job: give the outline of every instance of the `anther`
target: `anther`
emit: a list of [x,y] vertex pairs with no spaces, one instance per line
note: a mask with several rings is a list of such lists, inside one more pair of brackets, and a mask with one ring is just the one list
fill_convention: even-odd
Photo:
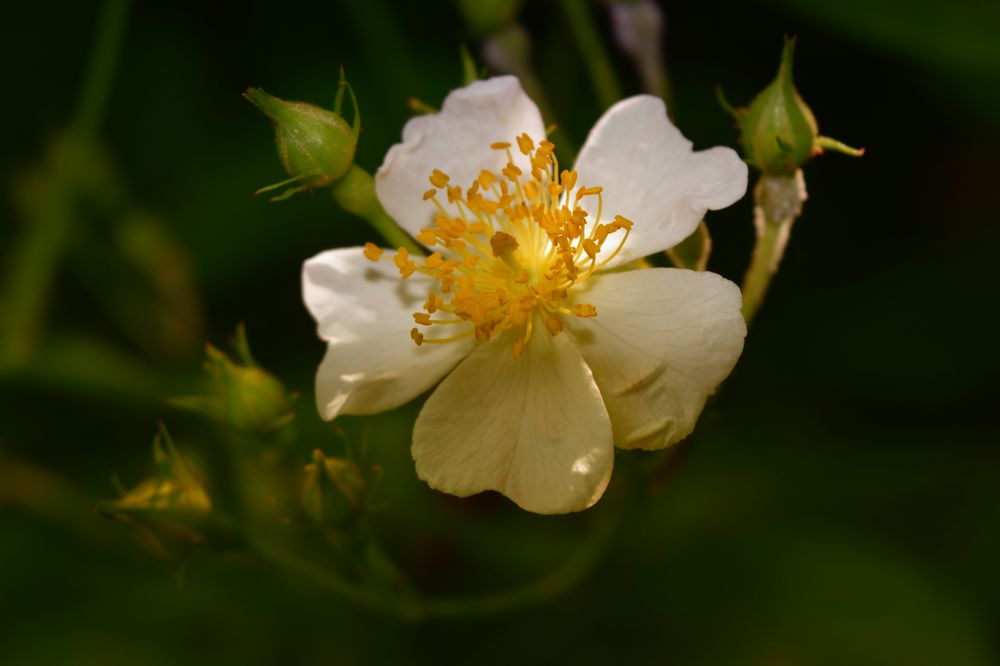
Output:
[[531,138],[525,133],[516,138],[520,151],[525,155],[530,155],[530,154],[534,148],[534,144]]
[[429,181],[437,188],[444,188],[450,180],[449,176],[438,169],[434,169],[429,177]]
[[416,267],[415,263],[409,259],[409,254],[406,248],[400,247],[394,258],[394,261],[403,279],[408,278],[414,271]]
[[502,257],[515,251],[519,246],[517,239],[513,236],[502,231],[498,231],[491,236],[490,241],[490,245],[494,256],[503,258]]

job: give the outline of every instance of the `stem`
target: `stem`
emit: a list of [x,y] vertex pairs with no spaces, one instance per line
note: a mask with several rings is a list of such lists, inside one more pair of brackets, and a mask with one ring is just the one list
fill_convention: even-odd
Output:
[[807,197],[802,170],[790,175],[774,175],[762,174],[754,190],[754,224],[758,235],[751,262],[743,282],[743,314],[748,324],[761,306],[774,275],[778,269],[794,223],[801,214],[802,204]]
[[332,186],[332,198],[345,210],[364,219],[393,247],[405,247],[411,254],[424,255],[423,250],[396,223],[384,210],[375,195],[373,178],[367,171],[354,164],[350,171]]
[[501,592],[466,596],[421,598],[414,596],[381,594],[344,578],[281,547],[256,539],[246,539],[250,549],[265,561],[309,579],[345,599],[371,610],[411,621],[435,619],[465,618],[497,614],[542,604],[560,596],[570,590],[594,568],[618,532],[619,517],[613,514],[604,517],[587,538],[558,568],[534,580]]
[[617,521],[606,516],[603,521],[562,565],[553,571],[525,584],[500,592],[475,596],[430,598],[424,602],[423,610],[428,617],[449,618],[491,615],[543,604],[568,592],[591,571],[598,562],[616,533]]
[[392,599],[375,593],[332,572],[326,568],[311,562],[281,547],[270,544],[262,540],[248,540],[247,545],[260,558],[283,569],[293,571],[336,594],[360,606],[376,612],[386,613],[403,619],[414,620],[421,618],[420,609],[407,600]]
[[568,22],[595,87],[598,97],[603,108],[608,108],[623,97],[616,79],[610,58],[598,33],[584,0],[562,0],[562,6]]
[[5,315],[0,325],[0,369],[8,369],[26,360],[32,351],[41,326],[47,299],[53,283],[56,268],[69,232],[78,186],[77,181],[87,156],[91,152],[107,101],[124,31],[128,6],[127,0],[106,0],[98,26],[96,40],[87,69],[81,94],[70,130],[64,159],[56,163],[52,176],[50,193],[32,220],[28,220],[22,237],[12,253],[4,281],[6,288],[0,296],[0,309]]

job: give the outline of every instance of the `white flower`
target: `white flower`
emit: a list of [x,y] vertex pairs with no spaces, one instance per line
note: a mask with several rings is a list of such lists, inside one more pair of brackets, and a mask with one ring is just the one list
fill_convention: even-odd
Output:
[[441,382],[423,406],[414,428],[412,451],[418,475],[436,489],[461,496],[496,489],[525,509],[543,514],[586,509],[600,498],[610,478],[615,448],[658,449],[675,443],[691,432],[707,398],[730,372],[742,350],[745,333],[739,288],[716,274],[675,269],[619,270],[631,261],[672,247],[693,232],[707,210],[727,207],[745,194],[748,169],[732,149],[717,147],[697,153],[667,118],[662,101],[650,96],[635,96],[611,107],[591,131],[572,172],[558,169],[539,111],[512,76],[477,82],[449,94],[440,113],[412,118],[376,175],[376,194],[387,212],[407,231],[435,252],[426,258],[410,257],[403,249],[390,256],[374,245],[323,252],[304,263],[303,297],[328,348],[316,379],[318,408],[326,420],[341,414],[369,414],[395,408]]

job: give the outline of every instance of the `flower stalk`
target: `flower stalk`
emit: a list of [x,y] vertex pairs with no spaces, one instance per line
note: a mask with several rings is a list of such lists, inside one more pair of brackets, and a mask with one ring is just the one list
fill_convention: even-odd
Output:
[[754,223],[756,231],[756,242],[751,262],[743,282],[743,315],[748,324],[761,306],[772,279],[779,267],[794,223],[801,215],[803,202],[808,199],[802,170],[798,170],[793,174],[762,174],[754,190]]
[[421,256],[425,253],[399,226],[385,211],[375,195],[374,182],[371,174],[355,163],[351,168],[331,189],[332,198],[344,210],[365,220],[393,247],[405,247],[410,254]]

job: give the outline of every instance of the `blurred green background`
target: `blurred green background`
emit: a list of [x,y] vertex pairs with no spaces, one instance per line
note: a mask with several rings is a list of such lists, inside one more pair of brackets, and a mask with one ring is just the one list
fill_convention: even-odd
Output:
[[[989,2],[875,0],[664,3],[674,120],[697,147],[734,143],[737,133],[714,99],[714,83],[743,104],[773,77],[784,33],[799,35],[795,80],[826,134],[869,149],[863,160],[827,155],[806,167],[810,201],[738,368],[664,478],[623,522],[596,569],[571,591],[548,604],[487,618],[409,623],[357,608],[302,577],[235,551],[193,554],[180,588],[173,568],[137,549],[126,528],[90,512],[95,499],[114,496],[113,473],[129,486],[150,474],[149,443],[162,417],[186,451],[211,459],[212,436],[201,420],[165,407],[162,397],[197,390],[205,340],[221,345],[242,320],[259,361],[302,395],[295,408],[304,464],[312,447],[337,441],[313,408],[312,375],[324,351],[299,297],[300,263],[320,250],[377,239],[364,223],[338,210],[323,191],[270,206],[250,193],[282,177],[268,122],[239,95],[250,84],[287,98],[330,105],[341,63],[358,95],[364,124],[357,162],[373,171],[406,122],[410,95],[435,106],[461,80],[460,43],[478,58],[482,38],[454,3],[340,2],[319,4],[202,2],[134,3],[95,152],[88,155],[65,226],[52,241],[52,272],[40,261],[32,284],[0,287],[39,294],[45,307],[30,349],[7,360],[0,383],[0,663],[460,663],[881,664],[973,665],[998,663],[1000,652],[1000,457],[996,410],[998,375],[996,249],[1000,240],[997,157],[1000,147],[1000,4]],[[420,588],[433,593],[491,591],[549,570],[569,558],[595,522],[615,514],[646,456],[621,453],[606,500],[584,515],[557,518],[526,515],[498,496],[459,501],[431,491],[415,478],[407,440],[420,400],[386,416],[345,420],[348,433],[367,432],[370,460],[386,469],[377,532]],[[6,8],[1,35],[4,90],[0,246],[3,281],[51,196],[100,14],[98,3],[16,3]],[[579,145],[601,110],[559,2],[528,2],[518,17],[533,39],[533,61],[557,123]],[[707,219],[716,244],[710,268],[738,281],[752,247],[751,205],[748,199]],[[631,62],[613,45],[606,4],[588,5],[626,95],[642,91]]]

